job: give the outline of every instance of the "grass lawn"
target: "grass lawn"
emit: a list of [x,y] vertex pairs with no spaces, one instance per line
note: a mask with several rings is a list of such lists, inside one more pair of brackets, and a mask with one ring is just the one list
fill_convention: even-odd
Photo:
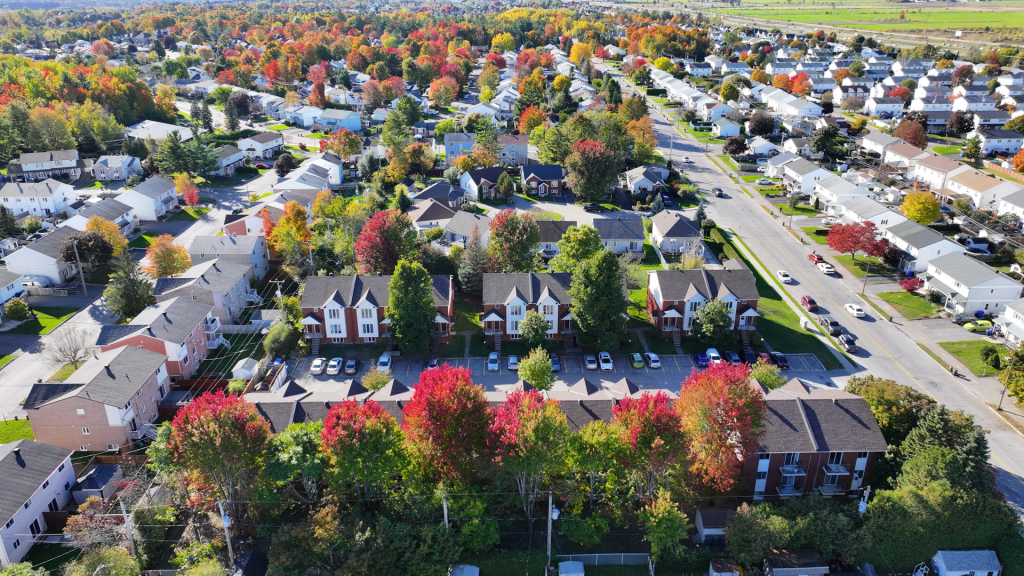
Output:
[[73,364],[68,363],[54,373],[48,378],[47,382],[62,382],[68,378],[76,370]]
[[823,230],[826,228],[814,227],[803,227],[801,228],[811,239],[811,240],[818,244],[823,245],[827,245],[827,235],[816,235],[815,231],[819,230]]
[[152,233],[145,231],[143,231],[138,237],[131,241],[128,245],[131,248],[140,248],[144,249],[154,243],[155,236],[151,235]]
[[904,291],[881,292],[877,295],[894,307],[903,317],[910,320],[934,316],[939,307],[932,304],[924,298]]
[[722,154],[717,156],[722,162],[733,170],[738,170],[738,169],[732,158],[725,154]]
[[752,175],[741,176],[741,180],[747,183],[755,183],[758,179],[765,178],[765,176],[761,174],[756,174]]
[[[496,548],[490,551],[477,554],[465,553],[459,562],[476,566],[480,569],[480,573],[489,576],[522,576],[526,574],[534,574],[539,575],[544,573],[547,557],[544,551],[539,549],[523,550],[516,550]],[[594,566],[586,566],[588,575],[593,567]]]
[[870,272],[872,275],[883,274],[895,274],[897,270],[885,264],[879,258],[864,256],[858,256],[856,261],[853,261],[852,257],[848,255],[840,255],[832,257],[856,277],[863,278],[868,272],[868,263],[870,263]]
[[3,368],[7,364],[13,360],[16,356],[12,354],[7,354],[9,355],[0,356],[0,368]]
[[563,220],[563,216],[556,212],[548,211],[537,209],[530,209],[530,213],[535,221],[558,221]]
[[788,215],[815,217],[820,211],[810,206],[802,205],[798,205],[791,210],[787,204],[783,203],[774,205],[779,208],[782,213]]
[[277,131],[281,131],[290,128],[290,127],[284,124],[278,124],[280,125],[276,125],[268,127],[269,130]]
[[7,332],[11,334],[42,335],[49,333],[62,322],[79,311],[79,307],[49,307],[42,306],[32,308],[36,314],[36,318],[27,321]]
[[983,362],[980,353],[983,347],[992,343],[982,340],[968,340],[970,341],[947,342],[941,342],[937,344],[963,363],[977,376],[995,376],[997,371]]
[[[626,326],[632,328],[650,326],[651,322],[647,313],[647,289],[645,287],[629,291],[629,299],[628,314],[630,318]],[[645,253],[644,258],[640,263],[646,272],[652,270],[658,270],[662,269],[661,263],[653,247],[650,243],[645,241],[644,246]]]
[[675,348],[670,337],[664,337],[660,335],[660,331],[654,328],[644,331],[644,337],[651,352],[661,355],[671,355],[675,354]]
[[94,180],[90,184],[80,187],[80,189],[99,189],[104,187],[104,183],[99,181]]
[[220,373],[226,378],[230,378],[231,370],[239,360],[251,357],[259,361],[266,354],[262,344],[263,334],[225,334],[224,337],[231,345],[230,349],[223,346],[214,350],[200,366],[195,377],[200,377],[204,374],[214,372]]
[[944,146],[937,146],[933,148],[934,152],[941,155],[952,154],[956,154],[961,151],[961,147],[954,145],[948,145]]
[[438,358],[462,358],[465,352],[466,336],[464,335],[452,335],[450,339],[450,343],[438,349]]
[[35,568],[40,568],[49,571],[50,574],[61,574],[63,571],[63,566],[80,558],[82,554],[82,549],[69,547],[58,544],[40,544],[34,544],[22,561],[31,565]]
[[482,329],[482,323],[479,318],[478,311],[480,307],[479,298],[474,298],[477,302],[472,302],[465,296],[460,296],[454,303],[455,317],[456,315],[454,331],[470,331]]
[[166,219],[166,221],[197,221],[211,209],[208,207],[202,207],[198,206],[194,207],[190,207],[186,206]]
[[482,330],[471,335],[470,346],[470,357],[487,357],[489,346],[486,341]]
[[34,439],[34,435],[31,426],[30,421],[25,418],[20,420],[10,420],[0,421],[0,443],[6,444],[21,439]]

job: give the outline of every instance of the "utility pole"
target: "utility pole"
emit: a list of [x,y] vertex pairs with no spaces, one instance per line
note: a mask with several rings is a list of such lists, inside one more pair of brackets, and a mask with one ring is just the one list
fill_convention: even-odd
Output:
[[552,493],[550,490],[548,494],[547,519],[547,569],[550,569],[551,563],[551,549],[552,527],[552,515],[553,510],[552,499]]
[[79,254],[77,248],[77,241],[73,241],[73,246],[77,265],[80,277],[84,295],[88,296],[84,275],[84,271],[81,264]]
[[218,498],[218,505],[221,513],[222,523],[224,530],[231,564],[234,564],[235,558],[232,545],[229,528],[230,526],[230,517],[225,514],[222,501]]
[[446,494],[442,494],[442,502],[443,506],[444,522],[446,529],[449,529],[448,514],[448,510],[446,498]]
[[119,499],[119,503],[124,520],[127,538],[132,556],[137,556],[136,544],[134,540],[131,520],[126,510],[123,499]]
[[866,272],[864,278],[864,282],[863,282],[861,294],[863,295],[865,292],[867,279],[870,274],[870,265],[871,263],[869,259],[867,262]]

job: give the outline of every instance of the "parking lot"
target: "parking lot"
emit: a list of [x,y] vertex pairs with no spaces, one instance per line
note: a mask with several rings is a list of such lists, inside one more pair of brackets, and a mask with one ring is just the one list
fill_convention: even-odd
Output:
[[[657,369],[632,367],[624,356],[613,356],[614,370],[608,371],[590,370],[584,367],[582,356],[561,357],[562,369],[555,384],[556,388],[568,386],[585,377],[595,382],[612,383],[626,377],[645,388],[674,390],[689,376],[695,365],[690,356],[660,356],[663,368]],[[452,365],[469,368],[474,382],[489,390],[503,390],[518,381],[518,373],[507,369],[507,360],[503,357],[498,372],[486,372],[486,358],[448,359],[442,361]],[[310,375],[309,371],[313,358],[298,358],[294,373],[295,382],[310,392],[329,392],[336,389],[335,384],[348,379],[359,379],[373,366],[373,362],[363,360],[356,375],[330,374]],[[409,386],[416,383],[425,366],[425,361],[393,358],[392,377]],[[825,372],[824,367],[813,354],[787,354],[792,368],[783,372],[788,375],[809,377],[811,372]]]

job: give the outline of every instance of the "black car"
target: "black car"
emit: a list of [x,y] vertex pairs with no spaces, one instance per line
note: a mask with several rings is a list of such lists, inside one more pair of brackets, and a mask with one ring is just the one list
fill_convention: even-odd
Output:
[[584,207],[584,210],[587,212],[602,213],[606,211],[604,207],[598,204],[591,203]]
[[782,353],[776,352],[772,352],[771,355],[774,364],[778,365],[782,369],[790,369],[790,364],[787,358]]
[[560,358],[559,358],[558,354],[550,354],[551,368],[552,372],[560,372],[561,368]]
[[742,351],[742,357],[744,362],[750,364],[756,364],[758,357],[756,353],[749,347],[745,347]]
[[952,322],[957,325],[962,325],[972,320],[972,317],[958,314],[951,317]]
[[718,197],[724,197],[724,191],[719,187],[715,187],[711,190],[713,191],[715,196]]

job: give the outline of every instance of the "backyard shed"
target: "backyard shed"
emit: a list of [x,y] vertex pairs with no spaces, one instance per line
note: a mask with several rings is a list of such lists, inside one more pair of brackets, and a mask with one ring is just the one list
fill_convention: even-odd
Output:
[[559,576],[584,576],[584,566],[582,562],[576,561],[566,561],[564,562],[560,562],[558,566],[559,570]]

